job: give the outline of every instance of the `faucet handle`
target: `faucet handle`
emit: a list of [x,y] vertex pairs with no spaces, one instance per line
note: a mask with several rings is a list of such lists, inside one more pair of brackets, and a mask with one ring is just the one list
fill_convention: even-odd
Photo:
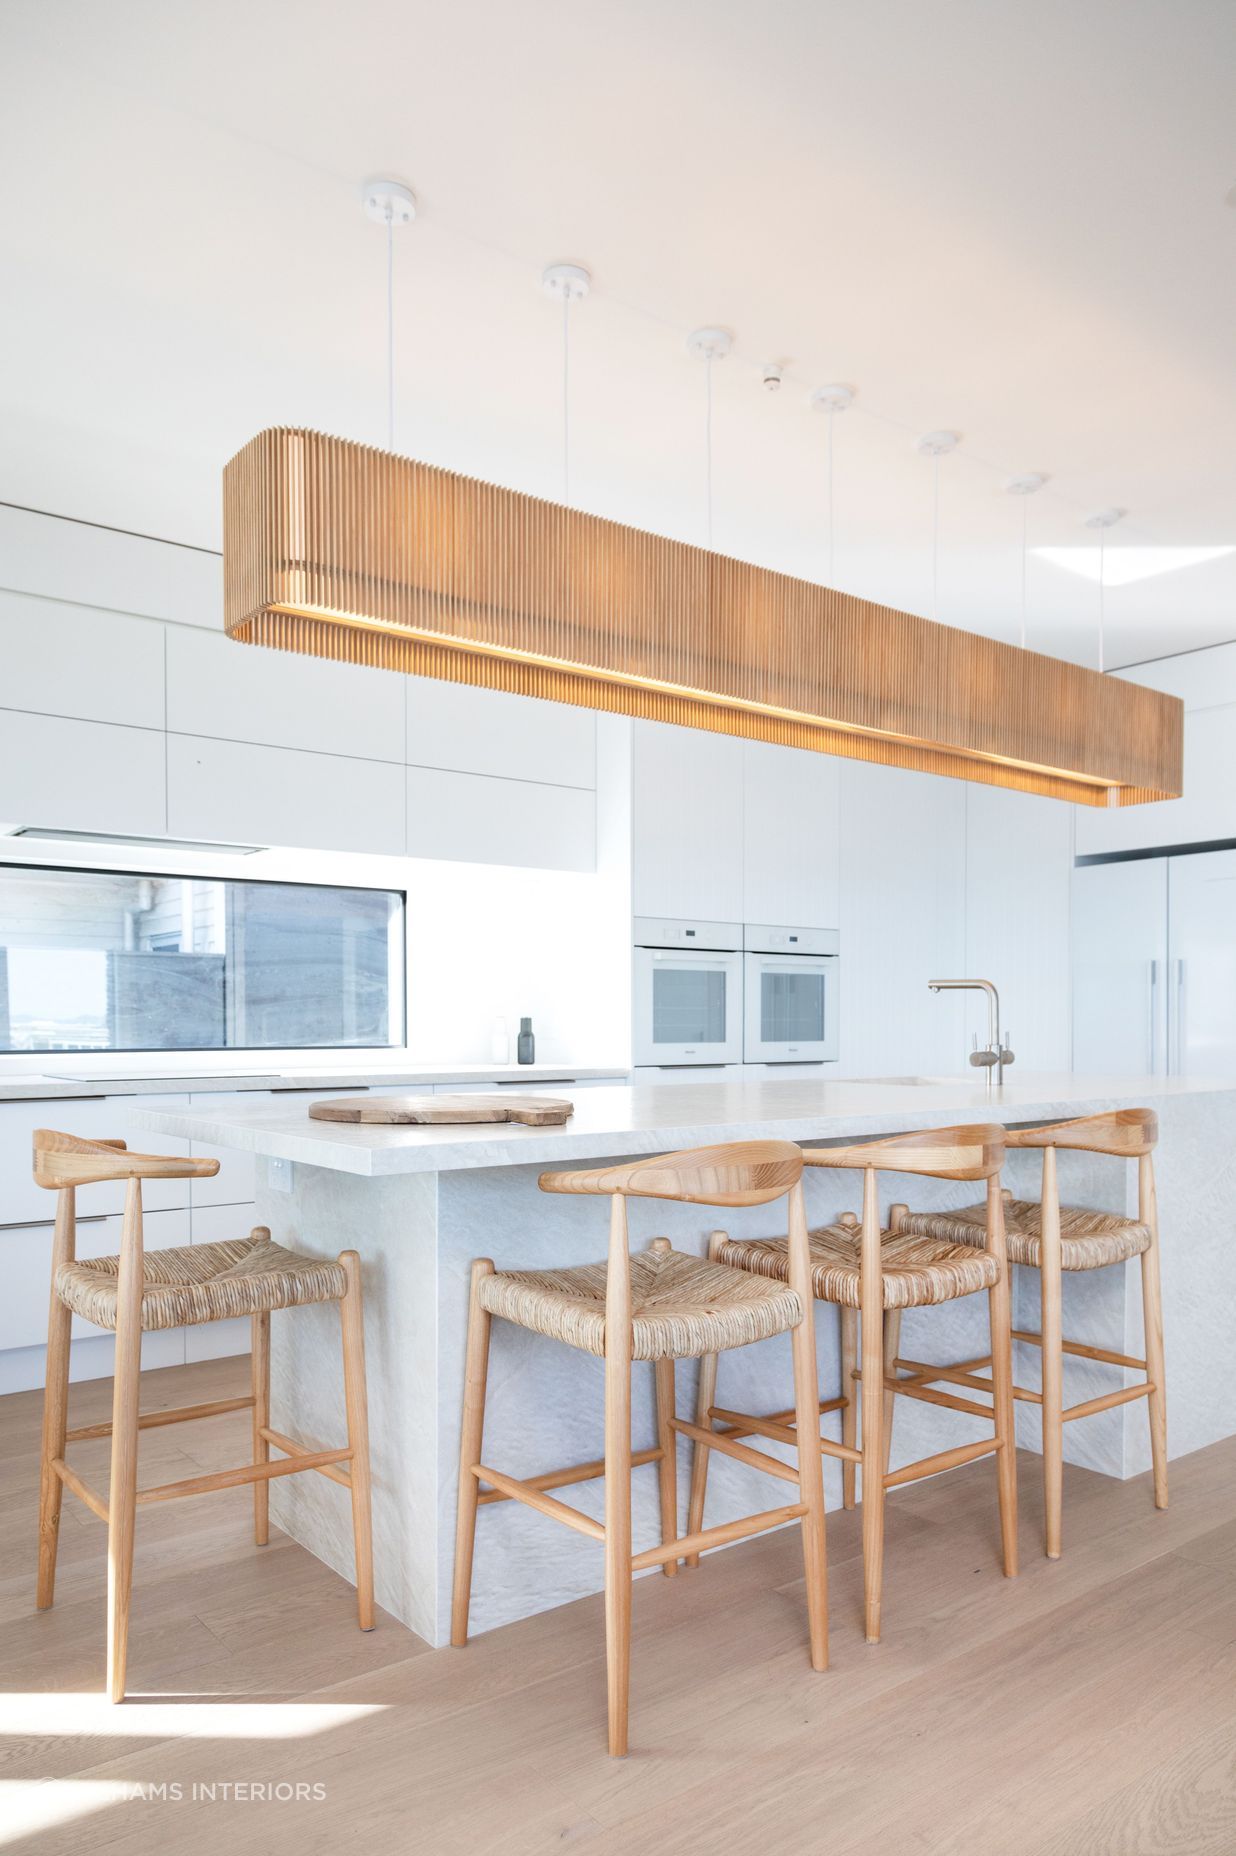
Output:
[[972,1051],[969,1058],[970,1064],[975,1067],[992,1068],[1001,1060],[998,1052],[986,1047],[980,1049],[976,1046]]

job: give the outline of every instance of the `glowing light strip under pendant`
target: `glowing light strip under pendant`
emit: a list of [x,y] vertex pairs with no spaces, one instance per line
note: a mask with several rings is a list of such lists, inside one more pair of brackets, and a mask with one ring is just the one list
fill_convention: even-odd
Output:
[[1152,690],[580,512],[340,439],[283,428],[260,433],[224,471],[225,626],[235,640],[1000,785],[1094,805],[1134,803],[1176,796],[1181,792],[1182,704]]

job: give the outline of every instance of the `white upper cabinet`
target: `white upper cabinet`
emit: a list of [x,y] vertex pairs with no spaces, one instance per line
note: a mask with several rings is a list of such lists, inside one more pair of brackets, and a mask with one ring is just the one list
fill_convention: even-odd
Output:
[[99,832],[157,836],[165,830],[166,813],[163,732],[15,711],[4,712],[0,729],[0,806],[5,822]]
[[404,768],[369,760],[173,734],[167,736],[168,830],[173,836],[263,845],[390,854],[404,853]]
[[407,710],[407,762],[414,766],[591,789],[596,786],[596,718],[592,712],[548,701],[416,677],[405,678]]
[[6,588],[91,607],[219,629],[223,628],[223,575],[220,555],[195,546],[185,546],[0,504],[0,583]]
[[[1071,1048],[1069,932],[1072,852],[1072,807],[1059,801],[976,784],[966,786],[966,976],[991,979],[1000,993],[1002,1020],[1022,1070],[1068,1070]],[[986,1005],[980,995],[967,995],[967,1027],[986,1043]]]
[[743,741],[733,737],[659,723],[635,721],[633,733],[633,908],[635,915],[739,922],[743,919]]
[[403,764],[404,758],[403,677],[397,674],[238,644],[221,634],[183,626],[167,627],[167,727],[176,733]]
[[1076,807],[1076,850],[1081,855],[1212,842],[1236,837],[1236,644],[1226,644],[1134,667],[1120,673],[1122,678],[1178,696],[1185,703],[1183,796],[1175,800],[1117,808]]
[[8,592],[0,592],[0,704],[3,708],[156,729],[164,724],[164,627],[150,620]]
[[748,922],[836,928],[839,914],[839,824],[840,762],[823,754],[756,742],[743,742],[744,789],[744,906],[741,918]]
[[[594,790],[415,766],[407,768],[407,847],[410,857],[588,872],[596,868],[596,795]],[[502,933],[501,922],[494,922],[494,933]]]

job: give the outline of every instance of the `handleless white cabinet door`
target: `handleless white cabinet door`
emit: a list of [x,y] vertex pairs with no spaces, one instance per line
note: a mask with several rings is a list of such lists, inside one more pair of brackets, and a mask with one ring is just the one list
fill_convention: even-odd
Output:
[[5,591],[0,593],[0,662],[3,666],[2,707],[53,716],[161,730],[164,725],[164,627],[152,620]]
[[1159,858],[1081,866],[1072,872],[1072,961],[1073,1069],[1103,1074],[1162,1075],[1167,1070],[1168,934],[1168,860]]
[[638,916],[737,922],[743,921],[743,742],[736,738],[659,723],[636,721],[633,730],[633,911]]
[[[253,1202],[255,1195],[255,1155],[235,1148],[213,1146],[198,1140],[189,1143],[194,1157],[217,1158],[221,1168],[214,1177],[191,1181],[190,1202],[194,1209],[210,1206],[231,1206]],[[269,1105],[273,1098],[268,1091],[252,1090],[222,1093],[194,1094],[190,1099],[192,1106],[208,1114],[217,1108]]]
[[[965,787],[967,824],[966,861],[966,977],[983,976],[994,983],[1000,994],[1002,1029],[1009,1035],[1019,1071],[1068,1069],[1071,1044],[1069,923],[1073,855],[1071,807],[1058,801],[999,788],[970,785]],[[987,1043],[987,1001],[978,993],[963,994],[968,1032]]]
[[589,789],[596,787],[596,717],[593,712],[550,701],[458,684],[407,676],[407,762],[413,766]]
[[744,921],[791,926],[837,927],[839,908],[839,828],[840,762],[820,753],[757,742],[743,742],[744,793],[743,818],[744,869]]
[[411,766],[407,768],[407,854],[415,858],[587,872],[596,869],[596,794],[593,789],[423,767]]
[[158,836],[167,830],[163,731],[10,711],[4,712],[0,736],[0,784],[6,821],[62,829]]
[[170,733],[167,737],[168,829],[174,836],[266,846],[403,855],[405,842],[404,767],[387,762]]
[[1175,857],[1168,860],[1169,1068],[1174,1074],[1236,1078],[1236,852],[1227,851]]

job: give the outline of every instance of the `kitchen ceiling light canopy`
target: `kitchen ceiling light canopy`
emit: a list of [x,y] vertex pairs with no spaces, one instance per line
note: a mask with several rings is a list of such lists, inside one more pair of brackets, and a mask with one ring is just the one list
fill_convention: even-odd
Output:
[[972,780],[1094,805],[1120,805],[1177,796],[1181,792],[1182,704],[1156,691],[426,464],[309,431],[280,428],[258,434],[224,471],[225,627],[235,640]]

